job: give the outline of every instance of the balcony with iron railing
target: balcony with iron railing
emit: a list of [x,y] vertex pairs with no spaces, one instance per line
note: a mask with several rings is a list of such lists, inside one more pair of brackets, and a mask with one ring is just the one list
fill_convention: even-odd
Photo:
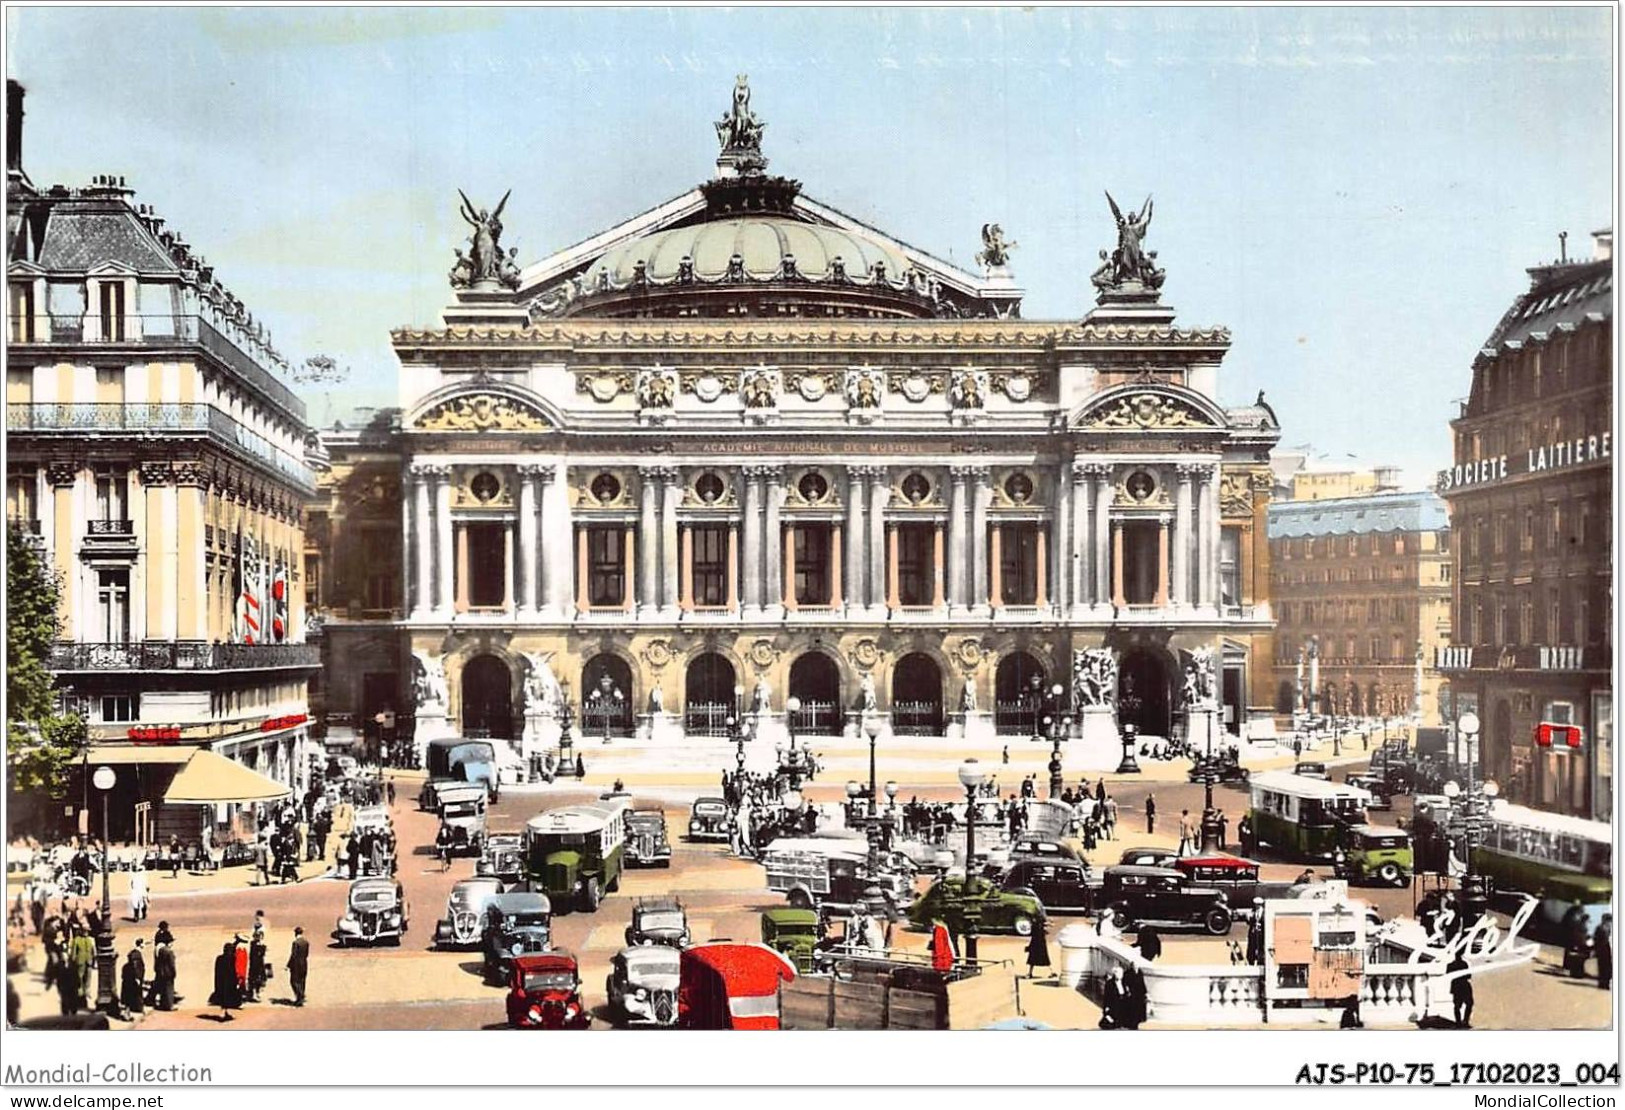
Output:
[[[147,348],[195,344],[236,373],[274,405],[301,424],[307,418],[304,402],[263,364],[281,358],[247,335],[240,344],[227,333],[238,329],[232,323],[204,314],[124,314],[105,329],[99,314],[35,314],[31,316],[10,315],[8,336],[12,345],[121,347],[128,346]],[[264,348],[259,354],[251,353],[243,348]]]
[[315,493],[315,475],[300,458],[280,448],[213,405],[195,402],[146,403],[37,402],[7,404],[7,433],[72,436],[137,434],[143,437],[158,434],[179,438],[193,436],[200,437],[272,470],[307,493]]
[[50,666],[55,672],[156,671],[190,670],[201,671],[312,668],[320,666],[320,646],[312,644],[248,644],[182,640],[178,641],[78,642],[60,641],[53,645]]

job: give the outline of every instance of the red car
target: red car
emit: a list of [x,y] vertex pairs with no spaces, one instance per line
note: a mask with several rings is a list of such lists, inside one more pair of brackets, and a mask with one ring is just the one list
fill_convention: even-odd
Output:
[[509,1025],[516,1028],[583,1029],[590,1025],[590,1016],[580,995],[580,979],[575,958],[565,953],[555,952],[512,957],[506,1006]]
[[717,941],[687,948],[681,951],[678,1003],[678,1027],[690,1029],[780,1029],[779,989],[781,984],[795,980],[795,968],[784,955],[762,944]]

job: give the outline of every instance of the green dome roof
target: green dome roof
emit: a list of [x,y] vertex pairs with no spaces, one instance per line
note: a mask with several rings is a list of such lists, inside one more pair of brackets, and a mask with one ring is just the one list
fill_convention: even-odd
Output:
[[644,262],[646,279],[657,286],[678,281],[680,262],[686,257],[692,261],[696,281],[717,282],[726,278],[733,255],[741,256],[747,281],[768,281],[782,274],[784,258],[793,256],[797,273],[808,280],[823,281],[835,276],[835,261],[838,257],[847,277],[856,281],[871,281],[876,263],[884,263],[887,283],[901,288],[911,265],[899,252],[862,235],[837,228],[806,223],[780,216],[764,215],[711,221],[655,232],[614,248],[593,262],[583,277],[587,290],[602,289],[605,275],[610,288],[621,288],[635,281],[637,263]]

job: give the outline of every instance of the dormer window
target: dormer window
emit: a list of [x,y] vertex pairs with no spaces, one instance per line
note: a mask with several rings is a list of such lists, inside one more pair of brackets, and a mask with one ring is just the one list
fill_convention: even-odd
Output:
[[126,338],[126,287],[124,281],[115,279],[93,283],[96,289],[94,304],[98,322],[100,339],[105,342],[123,342]]

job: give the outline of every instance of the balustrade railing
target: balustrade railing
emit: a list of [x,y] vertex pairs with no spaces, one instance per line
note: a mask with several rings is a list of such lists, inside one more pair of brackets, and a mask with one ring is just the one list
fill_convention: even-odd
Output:
[[995,703],[994,721],[996,732],[1001,735],[1032,735],[1039,731],[1040,707],[1029,700],[1024,699],[1017,701],[999,701]]
[[126,642],[57,642],[52,648],[51,669],[61,671],[158,670],[228,670],[320,665],[320,647],[312,644],[229,644],[200,641],[130,641]]
[[233,448],[264,463],[312,492],[315,487],[313,474],[301,459],[270,442],[215,406],[196,402],[151,403],[36,402],[7,404],[7,428],[8,432],[46,433],[201,433],[228,448]]
[[789,714],[789,721],[792,732],[798,735],[839,735],[844,727],[844,716],[838,704],[832,701],[815,701],[803,699],[799,709]]
[[940,702],[918,701],[893,702],[891,713],[892,733],[899,735],[936,736],[942,734],[943,724],[942,706]]
[[86,522],[88,534],[93,537],[116,538],[129,538],[134,536],[133,521],[128,519],[109,519],[97,520],[93,519]]

